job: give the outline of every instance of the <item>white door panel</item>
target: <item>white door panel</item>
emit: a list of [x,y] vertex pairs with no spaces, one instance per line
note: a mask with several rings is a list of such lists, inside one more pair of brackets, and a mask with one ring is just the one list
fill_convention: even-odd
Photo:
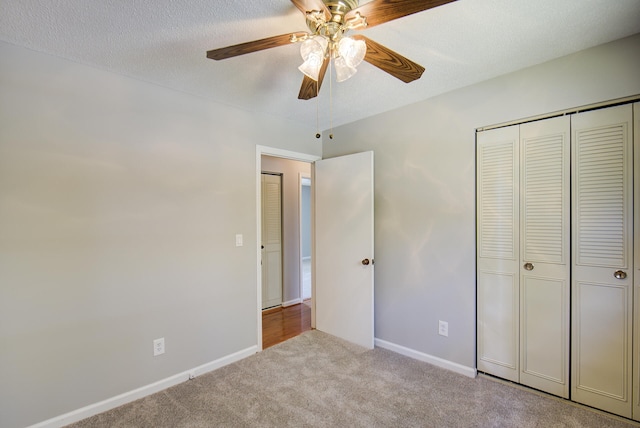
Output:
[[551,277],[531,275],[522,275],[521,284],[521,312],[520,316],[521,330],[521,365],[520,382],[525,385],[533,387],[565,398],[569,397],[568,371],[569,325],[567,318],[569,314],[568,281]]
[[519,356],[518,352],[519,336],[519,204],[518,193],[519,161],[519,126],[513,126],[481,132],[477,137],[478,174],[477,181],[477,209],[478,329],[478,349],[477,364],[479,370],[514,381],[519,381]]
[[518,301],[518,278],[517,274],[479,270],[478,279],[478,369],[485,372],[516,382],[518,381],[518,328],[519,324]]
[[[572,292],[573,315],[572,324],[572,400],[628,417],[632,415],[632,291],[633,279],[632,260],[632,106],[627,105],[578,114],[572,118],[572,156],[574,161],[572,171],[572,245],[573,259]],[[618,279],[614,276],[617,271],[624,273],[625,278]]]
[[282,238],[281,205],[281,175],[262,174],[262,272],[262,309],[280,305],[282,302]]
[[[315,265],[313,269],[315,277],[315,324],[317,329],[368,348],[374,347],[373,228],[373,152],[365,152],[315,162],[315,177],[313,181],[315,188]],[[364,259],[370,260],[368,266],[362,263]]]
[[570,225],[569,162],[570,118],[558,117],[520,125],[520,244],[520,383],[566,398],[569,398],[569,294],[570,264],[569,260]]

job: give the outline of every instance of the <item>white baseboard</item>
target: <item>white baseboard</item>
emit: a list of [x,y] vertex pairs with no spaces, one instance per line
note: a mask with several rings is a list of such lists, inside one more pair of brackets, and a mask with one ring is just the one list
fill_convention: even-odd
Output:
[[33,425],[28,428],[59,428],[120,406],[163,390],[189,380],[191,375],[198,376],[243,359],[258,352],[258,346],[252,346],[245,349],[191,369],[142,387],[99,402],[84,407],[73,411]]
[[285,302],[282,303],[282,307],[286,307],[291,306],[302,303],[302,301],[299,297],[298,299],[296,299]]
[[469,367],[421,352],[399,345],[376,338],[374,342],[376,346],[425,362],[429,363],[436,366],[453,371],[460,374],[473,378],[477,377],[477,369]]

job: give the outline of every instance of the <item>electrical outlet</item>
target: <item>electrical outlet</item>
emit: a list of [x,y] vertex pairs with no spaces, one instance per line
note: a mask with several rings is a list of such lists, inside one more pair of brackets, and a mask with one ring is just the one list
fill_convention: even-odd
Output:
[[443,321],[439,320],[439,323],[438,334],[442,336],[448,337],[448,322]]
[[160,339],[155,339],[153,342],[153,353],[154,357],[165,353],[165,345],[164,338],[158,338]]

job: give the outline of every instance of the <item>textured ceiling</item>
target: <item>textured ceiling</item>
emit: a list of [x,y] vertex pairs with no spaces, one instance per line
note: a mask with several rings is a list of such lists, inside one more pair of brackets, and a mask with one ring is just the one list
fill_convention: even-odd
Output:
[[315,131],[316,123],[323,130],[423,100],[445,92],[640,32],[640,0],[462,0],[367,29],[362,33],[427,68],[420,80],[405,84],[367,63],[362,63],[354,77],[343,83],[325,81],[319,99],[304,101],[296,99],[303,77],[297,69],[301,62],[298,45],[289,45],[221,61],[206,59],[207,50],[280,34],[307,30],[303,16],[289,0],[100,0],[0,0],[0,40],[195,95],[245,110],[283,117],[305,124]]

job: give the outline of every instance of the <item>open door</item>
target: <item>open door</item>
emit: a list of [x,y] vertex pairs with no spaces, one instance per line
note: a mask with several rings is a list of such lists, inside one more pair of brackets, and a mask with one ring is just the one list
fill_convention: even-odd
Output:
[[370,349],[374,348],[374,275],[373,266],[374,244],[374,224],[373,219],[374,199],[373,176],[373,152],[364,152],[315,162],[315,257],[314,275],[315,279],[315,323],[316,329]]

